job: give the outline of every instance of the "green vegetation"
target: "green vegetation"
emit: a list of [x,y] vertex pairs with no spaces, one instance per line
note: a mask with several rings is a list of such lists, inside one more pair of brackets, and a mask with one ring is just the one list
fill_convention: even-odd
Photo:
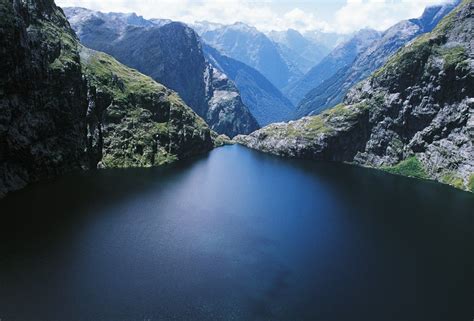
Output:
[[447,172],[442,176],[441,181],[444,183],[450,185],[459,189],[464,189],[464,182],[462,178],[458,177],[455,173],[451,172]]
[[232,144],[232,141],[228,136],[224,135],[219,135],[215,134],[214,141],[214,146],[216,147],[220,147],[226,145]]
[[470,175],[468,182],[468,187],[469,191],[473,192],[474,194],[474,173]]
[[424,65],[433,51],[432,47],[433,43],[431,40],[431,34],[428,33],[420,36],[410,45],[401,49],[388,60],[386,64],[373,73],[372,78],[378,79],[384,77],[391,77],[395,75],[400,75],[409,73],[417,68],[417,66]]
[[396,165],[391,167],[383,167],[382,169],[390,173],[405,176],[423,179],[428,179],[428,176],[422,164],[415,155],[402,161]]
[[340,104],[323,112],[322,114],[305,118],[297,121],[290,122],[284,125],[278,124],[270,125],[265,128],[265,132],[270,135],[281,134],[287,137],[297,138],[300,137],[309,139],[313,139],[319,135],[332,133],[337,129],[349,126],[354,122],[358,120],[359,116],[365,111],[369,109],[369,105],[364,102],[353,105],[348,105]]
[[[104,90],[113,96],[116,101],[124,100],[126,102],[131,94],[138,94],[143,97],[150,98],[167,89],[149,77],[146,76],[133,69],[126,67],[110,56],[106,54],[98,52],[82,47],[81,50],[81,60],[86,74],[89,75],[89,80],[94,85]],[[173,100],[178,100],[178,97]]]
[[437,34],[443,34],[454,26],[456,17],[460,10],[465,6],[469,6],[472,1],[473,0],[463,0],[457,7],[438,23],[438,24],[432,32],[432,33]]
[[82,47],[80,53],[83,70],[87,78],[89,86],[95,87],[97,93],[110,97],[112,102],[110,106],[97,106],[104,117],[102,121],[104,142],[102,166],[107,167],[145,167],[156,166],[169,163],[177,160],[181,154],[186,155],[192,151],[206,150],[212,147],[211,131],[205,122],[190,109],[181,99],[178,95],[150,78],[133,69],[126,67],[108,55]]
[[469,58],[466,52],[466,49],[462,46],[457,46],[449,48],[443,48],[439,49],[439,52],[442,56],[445,62],[445,69],[456,68],[460,67],[465,68],[469,67],[468,58]]
[[362,102],[361,103],[350,105],[339,104],[329,109],[321,114],[322,119],[331,120],[341,117],[347,120],[353,119],[360,115],[360,112],[367,110],[369,107],[368,103]]
[[465,53],[462,47],[460,46],[449,49],[440,49],[442,45],[447,41],[444,36],[449,29],[453,28],[457,16],[459,12],[464,6],[468,6],[472,0],[463,0],[461,4],[439,22],[437,26],[432,32],[422,35],[417,38],[409,45],[401,49],[389,59],[387,63],[375,72],[371,77],[376,79],[389,77],[391,79],[394,75],[405,74],[424,66],[431,54],[440,52],[446,62],[447,66],[455,65],[461,62],[465,59]]
[[[66,28],[67,21],[63,14],[59,11],[57,11],[53,14],[57,17],[51,17],[50,20],[42,19],[37,22],[29,28],[35,28],[42,37],[42,46],[49,48],[58,48],[60,52],[59,56],[49,65],[54,70],[66,70],[73,66],[79,66],[78,40],[73,32],[70,28]],[[55,19],[62,21],[59,24]]]

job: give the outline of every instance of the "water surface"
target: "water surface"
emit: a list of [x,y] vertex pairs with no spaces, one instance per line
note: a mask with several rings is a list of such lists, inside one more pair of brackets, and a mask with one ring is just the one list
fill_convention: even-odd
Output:
[[474,196],[439,184],[394,176],[377,171],[339,164],[282,159],[252,151],[239,146],[229,146],[217,149],[203,157],[164,168],[150,169],[108,170],[71,175],[49,182],[34,185],[0,201],[0,320],[5,321],[60,321],[257,320],[367,320],[430,320],[471,321],[474,316]]

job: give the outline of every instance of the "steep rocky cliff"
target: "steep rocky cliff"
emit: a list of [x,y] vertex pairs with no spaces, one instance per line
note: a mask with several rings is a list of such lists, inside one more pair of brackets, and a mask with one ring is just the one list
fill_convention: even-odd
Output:
[[81,66],[77,46],[76,38],[61,10],[57,8],[52,0],[21,1],[1,0],[0,5],[0,190],[0,196],[11,190],[21,188],[31,181],[51,177],[72,169],[78,169],[86,165],[87,161],[84,153],[85,141],[85,116],[87,108],[87,99],[85,85],[82,79]]
[[66,8],[65,11],[72,25],[84,45],[90,48],[108,53],[122,63],[136,69],[178,93],[185,103],[189,106],[209,124],[211,128],[218,132],[232,137],[236,135],[249,133],[259,128],[257,123],[246,106],[242,102],[239,92],[231,80],[213,71],[213,67],[206,62],[202,49],[200,39],[192,29],[181,23],[175,22],[160,23],[156,24],[132,14],[103,13],[80,8]]
[[294,107],[289,100],[285,98],[281,92],[257,70],[243,63],[222,54],[217,50],[203,43],[203,49],[210,64],[216,68],[224,72],[227,76],[231,78],[239,90],[244,103],[258,122],[261,127],[271,123],[290,120],[294,111]]
[[212,148],[218,137],[176,94],[143,75],[118,63],[109,56],[85,49],[79,43],[63,13],[51,0],[18,1],[0,0],[0,197],[13,190],[19,189],[31,182],[56,176],[67,171],[103,167],[153,166],[194,155]]
[[248,136],[238,136],[236,141],[259,150],[285,156],[348,162],[387,170],[394,173],[422,178],[429,178],[466,190],[474,191],[474,50],[473,46],[474,6],[472,0],[464,0],[454,11],[442,20],[432,32],[421,36],[400,51],[370,77],[352,89],[341,104],[317,116],[307,117],[292,122],[270,125]]
[[208,150],[212,149],[215,136],[203,120],[184,104],[177,94],[137,71],[124,66],[108,55],[82,47],[80,54],[83,68],[88,87],[89,105],[87,113],[88,141],[88,149],[92,167],[146,167],[160,165],[201,153]]
[[455,3],[448,3],[443,5],[428,7],[420,18],[402,21],[396,24],[382,33],[380,38],[374,41],[358,55],[356,59],[350,64],[340,69],[330,77],[311,89],[301,101],[297,107],[296,116],[301,117],[309,115],[315,115],[341,102],[351,87],[367,77],[378,68],[385,64],[392,54],[420,34],[432,31],[436,24],[455,7]]
[[217,132],[232,137],[240,133],[249,133],[260,127],[252,114],[248,108],[243,102],[239,91],[235,84],[229,79],[227,75],[210,64],[206,63],[205,77],[207,108],[204,117],[208,124],[212,124],[211,128]]

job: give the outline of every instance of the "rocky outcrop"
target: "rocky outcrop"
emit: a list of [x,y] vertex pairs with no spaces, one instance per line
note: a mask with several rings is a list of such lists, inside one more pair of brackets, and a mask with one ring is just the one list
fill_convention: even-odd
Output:
[[284,156],[349,162],[365,166],[380,168],[402,175],[433,179],[466,190],[474,191],[474,53],[472,45],[473,39],[474,5],[472,0],[465,0],[430,33],[421,36],[390,59],[385,65],[366,80],[354,87],[346,97],[344,103],[318,115],[291,122],[271,125],[248,136],[239,136],[235,140],[252,148]]
[[393,26],[382,33],[380,38],[374,41],[360,53],[354,61],[348,65],[340,69],[330,77],[326,78],[314,87],[306,94],[297,107],[296,116],[301,117],[309,115],[315,115],[330,107],[342,102],[343,98],[354,85],[367,77],[373,72],[387,62],[391,55],[410,41],[420,34],[432,31],[436,24],[454,8],[456,4],[451,3],[432,7],[428,7],[420,18],[402,21]]
[[226,56],[222,54],[215,49],[203,43],[203,48],[207,59],[212,66],[231,78],[239,90],[243,101],[257,121],[260,126],[264,126],[276,122],[285,121],[291,119],[294,109],[290,101],[284,97],[280,91],[269,81],[255,69],[243,63]]
[[76,38],[62,11],[54,5],[53,0],[21,1],[0,0],[0,7],[0,197],[9,191],[21,188],[30,182],[54,176],[73,169],[79,169],[87,165],[87,159],[83,151],[86,145],[85,128],[85,118],[87,107],[86,88],[82,76]]
[[175,93],[144,75],[119,63],[113,58],[105,54],[82,47],[80,55],[85,77],[89,88],[89,106],[87,114],[88,140],[88,150],[91,162],[91,167],[144,167],[157,166],[199,154],[213,148],[215,136],[203,120],[192,111]]
[[241,100],[240,94],[230,79],[226,78],[226,87],[232,89],[224,95],[222,88],[212,88],[214,84],[222,84],[223,80],[220,74],[213,80],[215,74],[206,61],[202,49],[200,39],[192,29],[181,23],[175,22],[149,21],[132,14],[102,13],[80,8],[66,8],[65,11],[72,25],[84,45],[92,49],[108,53],[122,63],[139,71],[178,93],[185,103],[206,121],[213,130],[232,137],[236,135],[249,133],[259,128],[257,123]]
[[207,86],[206,95],[208,108],[204,117],[209,124],[213,124],[212,129],[219,133],[232,137],[239,133],[249,133],[260,127],[252,114],[243,102],[239,91],[233,82],[223,73],[210,64],[207,64],[205,75],[205,82]]
[[79,43],[64,14],[51,0],[19,1],[2,1],[0,6],[0,197],[11,191],[19,189],[31,182],[56,176],[69,171],[102,167],[138,167],[159,165],[207,151],[226,139],[216,135],[175,93],[136,71],[122,65],[109,56],[83,48]]

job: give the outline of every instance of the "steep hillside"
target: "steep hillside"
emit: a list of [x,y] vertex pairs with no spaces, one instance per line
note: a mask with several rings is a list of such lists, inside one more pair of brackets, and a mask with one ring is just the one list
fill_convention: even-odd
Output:
[[[139,18],[130,19],[131,14],[107,14],[79,8],[66,8],[65,12],[83,44],[90,48],[108,53],[124,64],[136,69],[178,93],[182,99],[216,131],[231,136],[241,133],[248,133],[258,128],[257,123],[241,100],[239,92],[228,78],[226,84],[222,86],[224,79],[218,75],[216,79],[211,78],[216,74],[206,62],[202,50],[199,38],[195,32],[184,24],[174,22],[156,23]],[[219,84],[219,88],[214,88],[213,84]],[[141,22],[136,23],[137,19]]]
[[299,32],[293,29],[289,29],[285,31],[273,31],[268,34],[271,40],[278,44],[283,57],[290,63],[295,66],[304,74],[308,72],[313,67],[318,63],[328,54],[330,50],[322,44],[316,41],[306,38]]
[[283,96],[281,92],[262,75],[258,71],[243,63],[235,60],[222,54],[215,49],[209,46],[204,44],[203,47],[207,59],[213,66],[228,75],[239,89],[244,103],[258,122],[261,127],[271,123],[289,120],[294,112],[294,108],[290,101]]
[[466,190],[474,191],[474,53],[472,45],[474,30],[474,5],[472,0],[464,0],[460,6],[439,23],[433,32],[421,36],[394,56],[380,69],[369,78],[352,89],[343,103],[317,116],[307,117],[285,124],[270,125],[248,136],[238,136],[236,140],[252,148],[285,156],[349,162],[382,169],[401,175],[433,179]]
[[88,144],[88,149],[92,167],[146,167],[160,165],[198,154],[211,149],[213,145],[212,132],[202,119],[193,112],[175,93],[146,76],[121,64],[108,55],[82,47],[80,54],[85,77],[88,84],[88,98],[89,103],[87,112]]
[[347,68],[354,62],[358,55],[365,51],[374,41],[380,38],[380,33],[374,30],[368,29],[363,29],[355,34],[354,36],[340,44],[335,48],[319,63],[311,69],[300,79],[289,84],[283,91],[286,95],[295,105],[300,103],[300,102],[308,92],[320,85],[326,80],[330,78],[340,70]]
[[234,23],[236,24],[224,26],[204,32],[201,36],[206,43],[228,56],[244,63],[254,68],[264,75],[276,88],[281,89],[293,80],[301,76],[301,73],[296,66],[290,65],[281,54],[277,45],[264,34],[255,28],[242,23]]
[[29,182],[54,176],[73,169],[78,169],[86,165],[87,160],[83,152],[85,145],[85,116],[87,108],[86,91],[82,76],[76,38],[61,10],[55,6],[53,0],[39,0],[31,2],[1,0],[0,5],[0,134],[0,197],[9,191],[24,187]]
[[20,1],[2,1],[0,5],[0,93],[0,197],[11,191],[19,189],[31,182],[53,177],[69,171],[102,167],[152,166],[191,156],[209,150],[221,140],[176,94],[136,71],[122,65],[107,55],[87,50],[80,45],[65,16],[52,0]]
[[308,115],[315,115],[328,108],[340,103],[351,87],[368,76],[387,61],[391,55],[417,36],[423,33],[430,32],[439,21],[455,7],[455,4],[450,3],[448,4],[432,7],[428,7],[420,18],[403,21],[398,23],[384,32],[379,40],[375,41],[354,60],[350,66],[339,70],[329,78],[327,78],[316,87],[307,93],[297,107],[296,117],[300,117]]

